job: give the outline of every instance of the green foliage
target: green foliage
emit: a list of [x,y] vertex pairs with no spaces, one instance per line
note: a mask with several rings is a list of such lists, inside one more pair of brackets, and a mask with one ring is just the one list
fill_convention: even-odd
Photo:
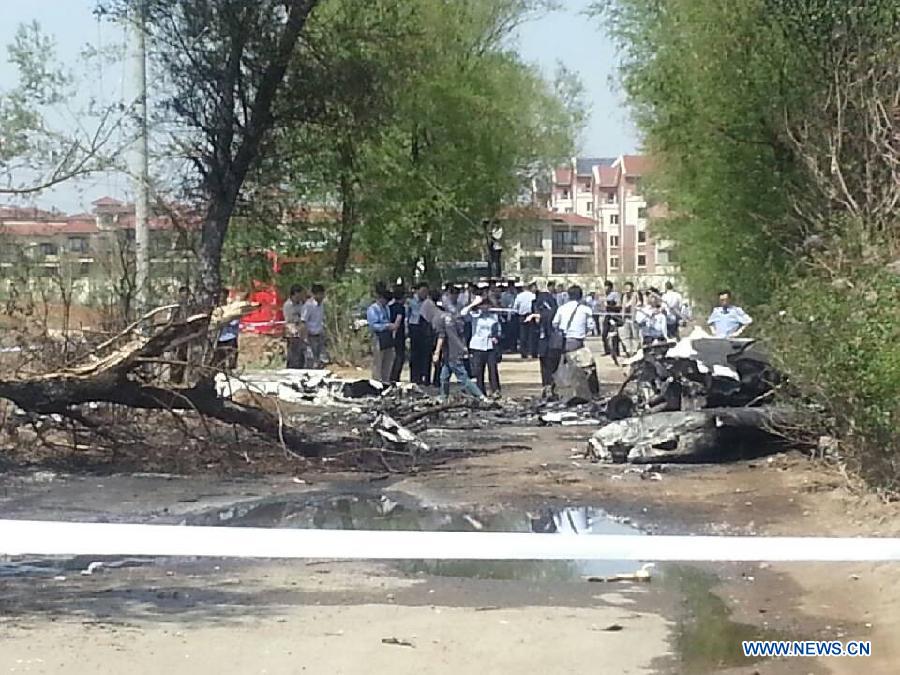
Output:
[[896,206],[900,201],[900,152],[896,139],[896,97],[900,87],[900,4],[893,0],[848,3],[843,0],[742,0],[604,0],[595,6],[623,47],[622,81],[648,149],[658,162],[652,185],[656,198],[667,202],[673,215],[659,226],[676,243],[688,285],[696,297],[711,297],[717,287],[730,286],[757,316],[768,314],[760,323],[800,392],[823,404],[858,472],[871,482],[894,490],[900,487],[899,437],[894,427],[900,401],[900,348],[898,344],[898,279],[883,270],[900,252],[900,230]]
[[411,276],[418,262],[432,272],[440,260],[483,259],[487,242],[483,222],[520,197],[532,178],[572,151],[574,138],[585,116],[580,85],[571,74],[562,72],[556,83],[548,83],[506,47],[505,39],[517,25],[551,4],[529,0],[448,3],[435,0],[375,1],[364,6],[345,0],[334,0],[324,4],[311,23],[304,53],[316,56],[313,67],[307,70],[294,93],[306,100],[312,95],[316,117],[286,134],[283,140],[292,159],[291,186],[300,197],[333,205],[340,216],[335,226],[336,273],[345,270],[352,247],[393,275]]
[[[80,94],[79,87],[85,84],[75,73],[72,64],[63,65],[57,59],[54,40],[43,33],[37,22],[18,26],[14,39],[7,47],[8,60],[16,70],[17,80],[12,86],[0,91],[0,194],[15,195],[36,193],[65,181],[115,166],[118,153],[112,148],[113,132],[122,121],[121,102],[110,104],[93,100],[83,108],[76,108],[72,101]],[[83,60],[105,58],[108,54],[96,51],[82,55]]]
[[897,426],[900,402],[900,277],[875,266],[861,266],[847,277],[830,282],[817,276],[802,276],[777,291],[773,299],[765,330],[779,357],[807,394],[825,407],[837,433],[843,439],[854,470],[872,484],[897,492],[900,488],[900,430]]
[[652,181],[655,198],[668,203],[674,217],[661,225],[665,235],[675,240],[688,284],[696,297],[711,297],[719,286],[733,287],[749,305],[765,301],[771,293],[773,274],[784,269],[797,234],[789,221],[788,187],[796,181],[797,167],[781,133],[785,112],[803,104],[802,72],[791,69],[790,56],[765,0],[730,2],[722,0],[673,0],[663,3],[646,0],[623,0],[606,3],[603,12],[627,54],[622,69],[623,84],[648,148],[658,162],[658,170]]

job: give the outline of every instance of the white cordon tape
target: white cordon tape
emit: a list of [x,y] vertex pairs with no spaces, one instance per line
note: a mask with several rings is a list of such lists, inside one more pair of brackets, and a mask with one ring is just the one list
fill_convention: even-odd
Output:
[[46,521],[0,520],[0,555],[97,555],[196,556],[248,558],[555,560],[702,561],[866,562],[900,560],[900,538],[885,538],[587,535],[473,532],[363,531],[128,524],[80,523]]

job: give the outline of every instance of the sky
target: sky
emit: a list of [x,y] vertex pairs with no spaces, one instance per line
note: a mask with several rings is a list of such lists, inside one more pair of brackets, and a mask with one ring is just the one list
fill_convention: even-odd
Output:
[[[515,42],[524,59],[539,66],[550,79],[560,62],[580,76],[592,115],[579,142],[578,154],[588,156],[613,156],[637,151],[639,143],[622,97],[615,84],[616,53],[598,20],[583,15],[590,0],[564,0],[565,9],[543,17],[522,27]],[[105,22],[100,24],[91,13],[96,0],[31,0],[27,3],[14,0],[0,0],[4,19],[0,24],[0,91],[14,83],[15,70],[6,60],[6,47],[12,40],[18,24],[37,20],[45,33],[57,40],[57,56],[65,63],[74,64],[84,44],[109,45],[123,39],[123,29]],[[70,213],[90,210],[90,203],[101,196],[128,197],[128,181],[124,176],[105,175],[94,178],[65,184],[25,202],[45,208],[55,207]],[[89,91],[80,93],[102,98],[120,96],[127,92],[123,70],[119,68],[90,73],[84,82]]]

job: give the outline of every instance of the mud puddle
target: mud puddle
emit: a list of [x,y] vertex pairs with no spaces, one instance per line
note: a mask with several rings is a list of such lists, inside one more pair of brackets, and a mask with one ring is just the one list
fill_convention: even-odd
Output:
[[[586,506],[525,510],[509,508],[497,509],[459,509],[424,505],[402,495],[382,493],[370,495],[303,495],[293,499],[281,497],[242,503],[196,515],[185,520],[185,524],[313,529],[431,531],[468,531],[578,534],[582,535],[609,534],[641,535],[640,530],[615,520],[600,508]],[[641,565],[632,561],[514,561],[447,560],[398,561],[394,566],[402,572],[481,579],[540,581],[575,581],[587,576],[603,576],[634,571]]]

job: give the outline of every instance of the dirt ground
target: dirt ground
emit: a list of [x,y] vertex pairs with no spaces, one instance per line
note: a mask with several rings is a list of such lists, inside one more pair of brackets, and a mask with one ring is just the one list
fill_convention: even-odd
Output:
[[[736,564],[691,566],[710,583],[694,618],[683,619],[689,593],[664,591],[665,583],[600,585],[571,582],[512,582],[402,574],[390,566],[332,562],[240,564],[234,561],[173,561],[86,577],[68,573],[66,581],[0,576],[0,672],[271,673],[453,672],[614,673],[897,673],[900,658],[900,567],[893,564]],[[548,505],[595,505],[652,533],[897,536],[900,508],[855,490],[837,469],[794,452],[722,465],[666,466],[661,480],[647,480],[623,466],[591,464],[582,455],[591,427],[535,427],[511,429],[518,450],[491,451],[493,441],[485,441],[484,452],[411,475],[341,474],[304,463],[268,477],[238,478],[101,477],[13,471],[0,479],[0,513],[16,518],[98,519],[103,516],[151,522],[174,522],[195,510],[233,501],[313,490],[391,489],[433,505],[527,510]],[[789,639],[869,639],[874,647],[871,658],[777,660],[750,663],[734,657],[746,632]],[[537,363],[510,356],[501,366],[506,395],[526,396],[536,392]],[[622,376],[619,368],[603,363],[601,379],[611,384]],[[734,643],[732,657],[722,658],[712,637]],[[730,633],[708,622],[726,622],[737,627]]]

